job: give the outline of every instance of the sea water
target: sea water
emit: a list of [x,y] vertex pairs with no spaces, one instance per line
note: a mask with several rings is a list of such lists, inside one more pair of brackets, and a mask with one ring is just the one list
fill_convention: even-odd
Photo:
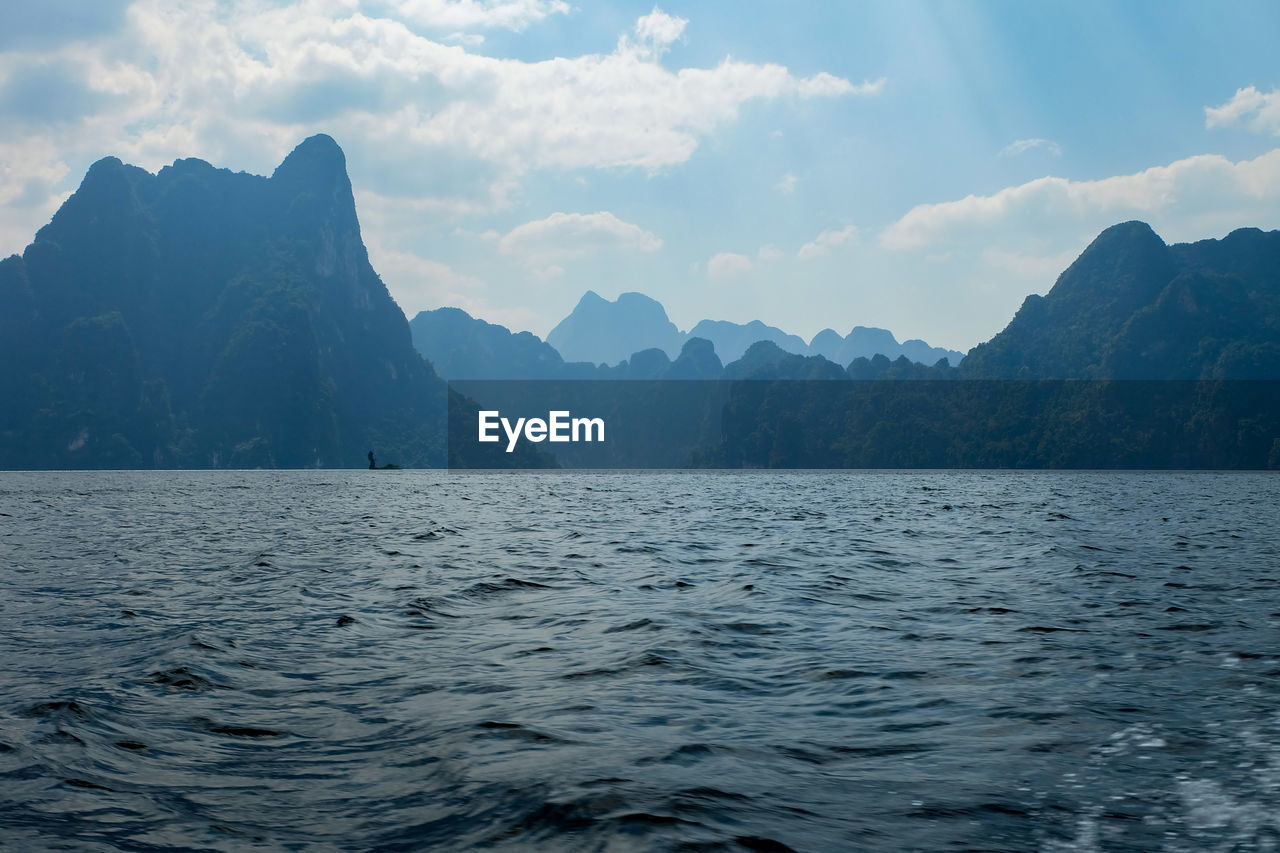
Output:
[[1133,851],[1273,850],[1280,840],[1280,476],[1243,473],[493,473],[318,471],[0,473],[0,848],[84,850],[870,850]]

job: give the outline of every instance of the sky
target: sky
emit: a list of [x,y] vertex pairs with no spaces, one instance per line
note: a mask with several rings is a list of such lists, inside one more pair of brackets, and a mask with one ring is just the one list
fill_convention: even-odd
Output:
[[96,160],[110,154],[154,172],[181,157],[199,157],[220,167],[268,175],[302,138],[328,132],[344,148],[370,260],[407,316],[445,305],[543,337],[590,288],[608,299],[632,289],[659,299],[682,330],[703,319],[761,320],[809,338],[825,327],[882,326],[898,335],[964,351],[1001,330],[1028,293],[1043,293],[1097,233],[1113,223],[1142,218],[1170,243],[1221,237],[1238,227],[1280,229],[1280,3],[1187,0],[930,0],[592,2],[585,0],[44,0],[6,7],[0,29],[0,256],[22,251]]

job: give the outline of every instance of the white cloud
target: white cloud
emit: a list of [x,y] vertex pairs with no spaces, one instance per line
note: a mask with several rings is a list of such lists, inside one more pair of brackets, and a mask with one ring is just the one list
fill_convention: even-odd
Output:
[[[280,153],[319,127],[330,127],[345,147],[366,152],[378,167],[352,171],[364,188],[384,194],[440,195],[420,187],[458,175],[474,184],[458,191],[468,201],[504,199],[492,184],[514,185],[527,171],[540,169],[637,168],[652,171],[685,163],[706,137],[734,121],[747,102],[871,95],[881,90],[883,80],[859,85],[825,72],[802,78],[781,65],[724,60],[713,67],[668,69],[659,62],[661,52],[684,33],[685,21],[656,9],[639,19],[613,52],[531,61],[478,55],[466,49],[476,38],[467,29],[493,27],[519,28],[569,7],[560,1],[415,0],[378,4],[347,0],[307,0],[283,6],[264,0],[137,0],[129,9],[127,29],[117,42],[77,46],[95,89],[115,95],[114,107],[65,143],[111,152],[153,170],[180,156],[196,156],[257,171],[270,170]],[[387,8],[400,17],[378,17]]]
[[[80,42],[51,45],[40,60],[70,62],[101,105],[54,132],[28,122],[0,121],[0,198],[0,235],[20,250],[93,161],[109,153],[154,172],[179,157],[195,156],[232,169],[267,175],[298,141],[320,130],[332,134],[346,150],[365,238],[396,297],[409,309],[435,301],[467,307],[485,282],[468,275],[481,270],[497,293],[499,274],[517,260],[531,276],[564,273],[564,287],[577,286],[570,261],[596,244],[564,232],[561,248],[534,248],[537,229],[515,229],[502,240],[512,252],[472,263],[457,261],[476,245],[445,249],[435,239],[460,224],[481,231],[493,224],[481,217],[521,204],[524,179],[543,169],[568,183],[588,169],[656,171],[682,165],[750,108],[776,103],[876,95],[885,81],[854,82],[829,73],[797,73],[782,64],[727,58],[705,67],[685,67],[667,49],[699,37],[695,24],[657,8],[635,19],[592,52],[533,61],[477,54],[473,45],[497,42],[494,31],[525,31],[574,13],[568,0],[132,0],[119,26]],[[663,242],[654,234],[603,213],[625,228],[609,237],[587,228],[605,251],[654,251]],[[9,79],[21,56],[0,51],[0,80]],[[38,159],[27,162],[11,155],[10,147]],[[395,252],[372,246],[376,236]]]
[[712,278],[725,278],[744,274],[750,271],[753,266],[751,259],[744,255],[732,253],[720,253],[713,256],[707,263],[707,275]]
[[855,85],[844,79],[825,72],[820,72],[814,76],[799,80],[796,89],[799,95],[806,98],[851,95],[871,96],[880,94],[885,87],[887,79],[883,77]]
[[881,232],[879,240],[884,248],[901,250],[989,240],[993,236],[1025,233],[1070,234],[1073,240],[1129,218],[1145,218],[1167,239],[1195,239],[1241,226],[1273,224],[1280,218],[1280,148],[1252,160],[1233,162],[1217,155],[1200,155],[1132,174],[1091,181],[1075,181],[1054,177],[1042,178],[986,196],[972,195],[960,200],[917,206]]
[[1035,149],[1042,149],[1047,153],[1056,157],[1062,153],[1061,147],[1055,141],[1040,138],[1018,139],[1000,151],[1000,156],[1016,156]]
[[670,45],[680,38],[688,22],[687,19],[668,15],[655,6],[651,12],[637,20],[634,29],[638,44],[632,46],[624,36],[619,45],[619,52],[633,49],[648,57],[657,58],[669,50]]
[[423,117],[409,133],[427,145],[463,145],[483,158],[522,171],[528,168],[596,168],[635,167],[653,170],[686,162],[703,138],[737,117],[741,106],[750,100],[853,94],[852,85],[810,91],[807,79],[793,77],[783,66],[750,64],[726,60],[711,70],[687,68],[674,73],[628,52],[570,60],[561,59],[529,64],[497,59],[476,69],[486,88],[480,95],[457,101],[430,117]]
[[775,186],[775,189],[782,194],[789,195],[793,193],[798,182],[797,176],[791,173],[787,173],[781,178]]
[[858,230],[856,226],[850,225],[838,231],[832,230],[825,231],[818,235],[813,241],[802,246],[796,256],[802,260],[808,260],[828,254],[832,249],[858,241]]
[[[519,32],[553,14],[564,14],[570,11],[569,4],[560,0],[399,0],[391,6],[403,19],[423,27],[440,30],[505,29]],[[345,3],[347,7],[376,4],[357,4]]]
[[1261,92],[1252,85],[1238,90],[1228,102],[1218,107],[1205,107],[1206,128],[1220,127],[1243,126],[1251,130],[1280,136],[1280,90],[1273,90],[1268,93]]
[[757,253],[757,257],[760,261],[767,262],[775,261],[781,259],[783,255],[782,251],[772,244],[768,244],[761,247]]
[[586,214],[557,212],[543,219],[525,223],[513,229],[498,241],[499,252],[516,257],[533,267],[537,267],[542,277],[551,277],[564,272],[554,261],[581,257],[595,252],[609,251],[656,252],[662,245],[662,239],[636,225],[621,220],[608,211]]
[[[613,51],[531,61],[474,54],[482,32],[496,28],[517,31],[573,10],[561,0],[207,0],[133,0],[117,32],[48,50],[40,61],[62,63],[86,84],[95,108],[74,116],[57,134],[8,115],[0,125],[0,144],[41,151],[68,171],[51,183],[0,177],[0,197],[28,199],[38,188],[43,200],[4,212],[26,241],[88,164],[108,153],[154,172],[180,157],[198,157],[235,169],[266,175],[297,142],[321,129],[331,133],[345,149],[362,216],[397,228],[401,216],[417,217],[421,226],[450,227],[465,217],[508,210],[518,201],[524,177],[537,170],[639,169],[651,172],[684,164],[707,139],[735,121],[744,105],[754,102],[872,94],[881,84],[856,85],[827,73],[800,77],[781,65],[724,60],[711,68],[664,68],[662,51],[687,34],[686,21],[656,8],[637,19]],[[26,55],[0,52],[0,82],[12,77]],[[23,164],[6,156],[0,162],[15,169]]]

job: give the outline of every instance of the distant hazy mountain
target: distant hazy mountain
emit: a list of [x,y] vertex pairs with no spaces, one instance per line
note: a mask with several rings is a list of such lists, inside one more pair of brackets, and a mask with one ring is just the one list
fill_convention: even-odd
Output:
[[1029,296],[1005,330],[972,350],[960,369],[963,376],[1003,378],[1225,379],[1280,379],[1280,231],[1237,230],[1223,239],[1168,246],[1143,222],[1127,222],[1104,230],[1060,277],[1046,296]]
[[685,343],[678,358],[672,363],[664,378],[684,380],[699,379],[720,379],[724,369],[722,363],[710,341],[700,337],[690,337]]
[[[1280,231],[1238,230],[1223,239],[1168,246],[1145,224],[1130,221],[1105,230],[1059,278],[1046,297],[1030,296],[1003,332],[973,350],[959,367],[930,366],[878,355],[853,359],[846,372],[851,379],[920,381],[824,382],[747,382],[736,385],[723,409],[719,444],[698,456],[703,464],[728,467],[973,468],[1139,468],[1280,469]],[[821,375],[825,368],[761,342],[724,371],[731,378],[802,378]],[[824,345],[837,346],[833,336],[823,336]]]
[[661,349],[671,358],[677,357],[686,338],[669,319],[662,304],[640,293],[623,293],[614,302],[607,301],[592,291],[588,291],[569,315],[548,334],[547,340],[566,361],[583,361],[613,365],[640,351],[651,348]]
[[804,356],[786,352],[773,342],[761,341],[752,345],[742,358],[726,366],[723,375],[725,379],[839,380],[849,378],[841,367],[821,356]]
[[639,293],[624,293],[611,303],[589,290],[571,314],[548,335],[547,341],[566,359],[614,365],[643,349],[656,347],[674,358],[685,341],[691,338],[702,338],[710,342],[723,364],[740,360],[755,342],[768,341],[787,353],[806,356],[819,355],[843,367],[855,359],[881,354],[892,360],[904,355],[910,360],[931,366],[944,357],[953,367],[965,356],[961,352],[932,347],[918,339],[901,343],[887,330],[856,326],[844,337],[830,329],[823,330],[807,345],[803,338],[757,320],[743,324],[720,320],[702,320],[686,333],[680,332],[670,320],[661,304]]
[[743,324],[720,320],[702,320],[688,333],[692,337],[701,337],[712,343],[718,356],[727,364],[741,358],[753,344],[759,341],[765,341],[775,344],[784,351],[799,354],[809,354],[808,347],[802,338],[756,320]]
[[[413,345],[434,367],[438,374],[447,379],[542,379],[565,378],[565,362],[554,348],[529,332],[512,333],[505,327],[480,320],[459,309],[447,307],[418,313],[410,322]],[[595,365],[585,365],[593,371]]]
[[[563,361],[555,348],[528,332],[514,333],[502,326],[488,323],[453,307],[421,312],[410,322],[414,344],[444,378],[451,380],[579,380],[584,379],[607,380],[716,379],[845,378],[845,370],[823,357],[795,355],[766,340],[758,341],[732,363],[724,365],[710,339],[688,336],[674,362],[663,349],[652,347],[633,352],[615,364]],[[916,375],[900,368],[907,361],[900,355],[898,373],[905,379]],[[715,328],[715,324],[703,323],[696,328]]]
[[110,157],[93,164],[80,186],[22,254],[0,261],[0,442],[0,467],[90,467],[365,466],[371,448],[382,462],[415,465],[444,463],[444,385],[412,347],[408,324],[367,260],[341,149],[324,135],[307,138],[268,178],[227,171],[194,159],[180,160],[154,175]]
[[[953,365],[964,357],[961,353],[930,347],[922,341],[898,342],[888,330],[857,326],[845,338],[828,328],[815,337],[812,344],[759,321],[744,324],[704,319],[689,333],[680,332],[657,301],[638,293],[624,293],[611,303],[589,290],[568,317],[554,328],[545,342],[528,332],[515,333],[451,307],[421,312],[410,322],[415,347],[447,379],[633,379],[741,377],[749,373],[756,378],[784,378],[814,370],[829,379],[833,374],[829,369],[780,358],[784,355],[821,359],[842,373],[853,361],[878,356],[895,364],[892,376],[914,378],[920,365],[932,366],[944,357]],[[762,342],[773,345],[739,366],[755,343]],[[565,362],[563,348],[580,360]]]
[[856,326],[842,339],[839,334],[830,329],[823,330],[810,342],[808,354],[821,355],[830,360],[847,367],[854,360],[860,358],[869,359],[877,355],[882,355],[891,360],[904,356],[910,361],[931,366],[945,357],[953,367],[965,357],[963,353],[938,347],[933,347],[921,340],[914,339],[899,343],[890,331],[874,327]]
[[672,361],[663,349],[650,348],[631,353],[615,365],[594,364],[590,362],[565,362],[554,348],[529,332],[514,333],[502,326],[485,322],[455,307],[419,312],[410,323],[414,345],[432,364],[440,375],[449,380],[534,379],[544,380],[587,379],[719,379],[724,369],[710,342],[701,338],[690,338],[685,341],[676,360]]

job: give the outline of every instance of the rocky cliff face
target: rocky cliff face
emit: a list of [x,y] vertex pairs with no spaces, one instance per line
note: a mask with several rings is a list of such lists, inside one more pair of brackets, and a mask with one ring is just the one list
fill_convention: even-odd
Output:
[[416,465],[444,463],[445,388],[411,344],[407,321],[370,265],[362,240],[344,155],[333,139],[320,134],[302,142],[268,178],[218,169],[200,160],[182,159],[154,175],[110,157],[93,164],[81,185],[24,252],[0,263],[0,372],[12,405],[0,417],[0,465],[7,467],[319,466],[340,467],[363,465],[371,448],[385,461]]

